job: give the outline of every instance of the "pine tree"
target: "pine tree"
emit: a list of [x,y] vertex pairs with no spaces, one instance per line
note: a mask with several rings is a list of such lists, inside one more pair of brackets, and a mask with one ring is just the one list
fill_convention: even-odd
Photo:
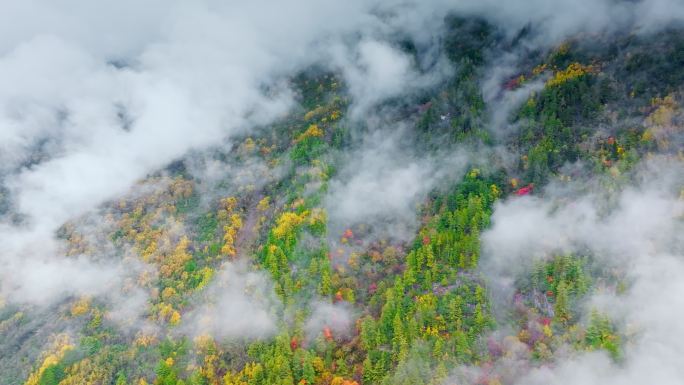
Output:
[[404,330],[404,326],[399,311],[395,315],[393,322],[392,352],[392,357],[393,361],[397,362],[403,360],[406,356],[408,348],[408,341]]
[[556,288],[556,302],[554,308],[555,317],[560,323],[565,323],[571,319],[571,314],[569,308],[569,299],[568,286],[565,280],[561,280]]
[[304,360],[302,378],[306,380],[308,384],[314,384],[315,382],[315,372],[314,368],[312,364],[310,355],[307,354]]

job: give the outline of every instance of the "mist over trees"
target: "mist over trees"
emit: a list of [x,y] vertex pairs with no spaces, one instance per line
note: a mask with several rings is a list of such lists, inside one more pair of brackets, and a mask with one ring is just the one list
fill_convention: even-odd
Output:
[[420,384],[430,385],[615,384],[677,384],[684,381],[681,311],[684,307],[684,5],[675,0],[391,1],[256,1],[240,4],[215,1],[118,1],[108,5],[70,0],[18,2],[0,7],[0,249],[0,384],[38,385],[315,385]]

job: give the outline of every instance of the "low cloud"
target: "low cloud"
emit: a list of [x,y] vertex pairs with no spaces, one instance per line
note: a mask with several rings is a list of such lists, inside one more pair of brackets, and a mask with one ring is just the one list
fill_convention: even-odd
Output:
[[511,283],[516,273],[511,266],[529,266],[531,261],[558,253],[589,251],[597,260],[623,270],[630,287],[621,296],[611,292],[598,293],[587,299],[587,307],[597,308],[613,317],[619,325],[632,331],[621,362],[616,364],[603,353],[562,353],[554,365],[531,369],[520,375],[515,383],[522,384],[637,384],[653,381],[664,384],[678,384],[684,374],[677,360],[684,354],[684,347],[679,343],[684,337],[684,329],[679,321],[684,303],[680,294],[684,288],[684,244],[683,229],[684,203],[678,195],[683,180],[681,161],[658,158],[641,165],[635,179],[642,183],[624,188],[613,205],[598,195],[588,194],[576,197],[571,201],[555,199],[550,188],[543,197],[514,197],[496,205],[490,230],[483,233],[483,271],[491,273],[492,285]]
[[423,74],[419,72],[411,56],[386,42],[370,39],[361,41],[351,49],[347,47],[341,47],[333,48],[332,57],[334,65],[339,66],[349,89],[352,98],[351,119],[362,119],[370,109],[386,99],[412,93],[434,85],[440,80],[445,79],[451,68],[444,58],[438,60],[437,65],[428,72]]
[[[111,301],[113,321],[135,323],[147,301],[145,291],[133,290],[128,298],[111,296],[131,274],[144,269],[105,251],[68,256],[55,233],[66,221],[96,211],[100,205],[127,192],[135,182],[193,151],[201,151],[283,117],[295,102],[283,79],[298,71],[322,62],[343,74],[352,96],[352,116],[357,119],[385,100],[433,85],[451,70],[438,53],[442,17],[452,11],[462,16],[483,16],[512,36],[528,25],[532,26],[531,48],[553,44],[577,33],[596,33],[626,30],[648,32],[684,21],[684,5],[675,0],[610,1],[568,0],[428,2],[402,1],[257,1],[238,4],[209,0],[194,2],[154,0],[143,4],[129,0],[104,5],[75,0],[9,3],[0,16],[0,180],[12,213],[0,218],[0,294],[10,303],[46,305],[79,295],[98,296]],[[483,264],[503,278],[506,267],[554,252],[589,248],[597,255],[623,264],[633,282],[626,296],[604,299],[609,310],[644,330],[627,353],[621,369],[606,359],[583,355],[555,367],[532,370],[526,383],[642,383],[649,380],[672,384],[684,376],[675,360],[684,354],[677,341],[684,339],[684,331],[679,324],[683,273],[681,227],[682,203],[672,191],[672,175],[645,176],[646,183],[623,191],[616,207],[605,210],[592,194],[567,201],[532,197],[511,199],[496,206],[491,229],[483,235]],[[368,223],[376,234],[408,239],[417,229],[416,206],[444,180],[457,180],[465,169],[466,154],[418,154],[400,143],[404,129],[375,129],[352,154],[330,184],[325,203],[333,235],[355,224]],[[223,339],[264,337],[273,333],[278,322],[273,310],[280,306],[267,276],[239,264],[227,264],[205,291],[207,303],[183,315],[183,332],[194,336],[206,332]],[[317,305],[307,326],[313,330],[340,314],[346,314],[342,305]],[[540,84],[503,95],[504,113],[494,116],[495,127],[502,125],[507,112]],[[397,32],[410,34],[423,56],[415,58],[397,47]],[[210,161],[203,165],[210,184],[219,179],[221,165]],[[247,166],[258,174],[266,169],[257,162]],[[505,69],[493,78],[509,76]]]
[[386,129],[376,131],[369,135],[359,149],[351,153],[337,176],[330,181],[329,191],[325,198],[324,204],[328,212],[331,231],[334,235],[338,235],[346,228],[360,224],[368,225],[375,235],[395,237],[404,241],[414,234],[418,224],[417,214],[419,206],[425,199],[430,191],[446,180],[456,180],[463,174],[467,162],[465,153],[457,152],[442,155],[424,156],[415,153],[415,148],[402,146],[402,136],[409,134],[402,129],[390,130]]
[[684,4],[676,0],[551,0],[511,1],[503,3],[495,0],[484,0],[482,1],[463,1],[453,6],[453,11],[464,16],[475,16],[482,17],[503,28],[508,35],[513,37],[523,28],[527,26],[532,28],[534,39],[527,44],[538,45],[556,44],[572,35],[580,33],[587,34],[614,33],[628,31],[648,33],[670,26],[684,22]]
[[[141,5],[126,1],[100,8],[69,0],[70,13],[50,2],[42,1],[10,5],[1,17],[0,57],[0,179],[6,188],[2,202],[10,202],[13,216],[3,218],[0,255],[2,295],[19,302],[37,298],[30,286],[39,281],[44,292],[78,292],[82,286],[87,293],[107,291],[93,286],[116,279],[117,262],[91,263],[86,258],[65,262],[53,232],[66,221],[79,216],[128,191],[135,182],[193,150],[202,150],[247,132],[253,125],[263,125],[282,117],[293,104],[293,96],[281,80],[332,55],[328,47],[343,46],[351,56],[333,66],[346,73],[361,102],[368,104],[400,91],[404,79],[412,73],[410,60],[384,41],[396,28],[378,16],[379,8],[393,9],[394,3],[353,1],[342,4],[311,1],[288,3],[262,1],[246,4],[227,4],[210,0],[193,3],[178,1]],[[380,92],[357,87],[371,79]],[[79,272],[79,266],[88,272],[89,279],[63,274]],[[20,28],[9,20],[27,20]],[[138,11],[132,18],[128,10],[134,7]],[[43,273],[32,275],[38,265]]]
[[314,302],[311,306],[311,314],[305,324],[305,330],[310,338],[317,336],[327,328],[332,334],[332,338],[344,337],[348,337],[352,331],[354,318],[350,304],[345,302],[338,302],[334,304],[323,302]]
[[276,314],[282,305],[276,296],[270,279],[265,273],[250,270],[243,262],[227,262],[214,278],[212,284],[203,291],[201,306],[183,315],[183,326],[180,332],[186,334],[197,336],[208,334],[217,339],[224,340],[251,338],[265,338],[275,333],[278,319]]

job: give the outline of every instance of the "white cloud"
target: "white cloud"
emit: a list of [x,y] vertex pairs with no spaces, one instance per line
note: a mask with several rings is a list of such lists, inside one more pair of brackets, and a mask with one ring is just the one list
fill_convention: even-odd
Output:
[[203,294],[206,303],[184,315],[183,327],[181,332],[196,336],[207,334],[219,339],[263,338],[269,336],[276,331],[277,317],[281,304],[276,296],[269,278],[266,273],[251,271],[241,262],[232,263],[228,261],[217,275],[212,283]]
[[405,240],[412,236],[418,225],[417,212],[419,204],[423,202],[430,191],[446,179],[455,180],[464,173],[466,162],[466,154],[462,152],[430,156],[415,155],[414,150],[401,145],[402,136],[406,134],[401,128],[393,131],[379,129],[368,136],[360,148],[352,152],[338,175],[330,181],[330,186],[324,202],[328,214],[331,231],[336,236],[344,229],[357,224],[370,225],[376,235],[389,236]]
[[[0,17],[3,32],[0,43],[0,171],[15,209],[27,219],[21,228],[9,223],[2,224],[0,264],[7,267],[0,274],[0,281],[13,281],[10,301],[35,280],[13,276],[17,269],[30,272],[30,265],[57,266],[63,258],[52,235],[56,228],[70,218],[76,217],[127,191],[134,182],[194,149],[209,147],[256,124],[264,124],[283,115],[291,104],[291,93],[276,80],[329,56],[328,46],[340,46],[342,40],[351,38],[350,50],[361,54],[348,65],[366,68],[386,94],[397,92],[397,77],[409,72],[407,61],[396,51],[375,40],[357,39],[356,33],[382,36],[388,26],[373,13],[377,3],[356,2],[284,2],[260,1],[241,4],[207,0],[199,2],[170,1],[139,4],[127,0],[100,7],[83,1],[65,0],[58,3],[38,0],[9,5]],[[94,283],[108,281],[113,270],[110,265],[90,265]],[[41,275],[42,285],[58,289],[62,282],[52,274]],[[395,65],[388,75],[382,71],[383,65]],[[272,86],[269,95],[263,94],[263,85]],[[16,20],[28,21],[18,26]],[[404,63],[393,63],[399,57]]]
[[625,342],[623,359],[617,364],[601,353],[560,355],[554,365],[532,369],[517,380],[517,384],[639,384],[646,383],[673,384],[680,383],[684,372],[679,362],[684,353],[684,347],[680,342],[684,337],[684,328],[680,322],[684,301],[682,297],[684,270],[684,237],[682,237],[684,206],[676,188],[682,184],[682,162],[656,160],[641,166],[641,185],[627,188],[619,194],[616,207],[609,209],[606,201],[594,195],[576,196],[571,202],[555,200],[549,189],[545,198],[515,197],[496,205],[492,220],[492,228],[483,234],[483,270],[498,284],[508,284],[516,273],[516,267],[529,265],[529,261],[554,253],[588,250],[600,261],[624,270],[629,287],[624,294],[599,293],[588,300],[588,307],[596,307],[612,316],[619,324],[638,332]]

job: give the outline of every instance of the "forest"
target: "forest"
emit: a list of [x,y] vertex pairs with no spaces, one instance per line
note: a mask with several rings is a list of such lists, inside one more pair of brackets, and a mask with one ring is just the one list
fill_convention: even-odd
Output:
[[[249,36],[272,16],[255,17],[254,25],[227,16],[229,8],[179,8],[202,23],[180,22],[167,28],[181,34],[130,60],[110,60],[99,69],[97,50],[84,60],[77,48],[54,37],[8,51],[0,41],[0,385],[389,385],[676,384],[684,378],[684,329],[678,324],[684,278],[684,9],[672,7],[672,26],[645,28],[640,22],[617,30],[586,29],[579,15],[561,34],[556,24],[568,26],[567,19],[550,19],[552,27],[507,8],[512,21],[476,7],[414,11],[434,28],[433,39],[385,16],[383,5],[369,11],[382,24],[377,33],[361,22],[330,55],[281,44],[307,39],[308,26],[270,28],[264,41]],[[95,80],[46,89],[24,80],[11,83],[23,56],[53,44],[55,77],[70,65]],[[213,50],[214,38],[202,33],[245,34],[216,40],[233,54]],[[318,20],[314,31],[334,36],[342,20],[321,28]],[[243,55],[256,60],[238,64],[232,56],[249,39]],[[111,124],[118,127],[85,134],[89,125]],[[150,74],[161,59],[179,62]],[[294,21],[309,12],[327,14],[311,3]],[[407,23],[400,7],[384,10]],[[623,7],[658,6],[644,0]]]

